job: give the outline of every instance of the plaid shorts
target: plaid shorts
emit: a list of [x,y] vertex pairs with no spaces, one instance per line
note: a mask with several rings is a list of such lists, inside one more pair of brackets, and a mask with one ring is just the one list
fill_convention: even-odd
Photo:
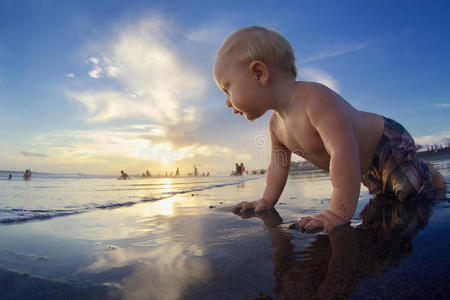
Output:
[[384,131],[379,143],[375,157],[371,168],[366,173],[362,175],[362,182],[369,190],[370,194],[382,194],[388,196],[394,196],[403,201],[408,198],[432,192],[433,188],[431,184],[431,172],[426,164],[417,159],[416,154],[415,144],[413,139],[403,126],[391,119],[384,118]]

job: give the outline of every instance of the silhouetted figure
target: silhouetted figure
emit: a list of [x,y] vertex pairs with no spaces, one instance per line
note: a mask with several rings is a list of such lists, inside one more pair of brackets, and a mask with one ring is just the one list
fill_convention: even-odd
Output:
[[232,171],[231,176],[238,176],[242,175],[242,172],[241,167],[237,162],[235,165],[236,171]]
[[176,171],[175,176],[178,177],[180,176],[179,168],[177,168]]
[[26,182],[27,181],[31,180],[31,170],[27,169],[26,168],[25,174],[24,172],[23,178]]
[[9,174],[8,179],[8,180],[12,180],[12,174]]
[[127,175],[122,169],[121,171],[121,176],[117,179],[123,179],[121,180],[129,179],[128,173]]

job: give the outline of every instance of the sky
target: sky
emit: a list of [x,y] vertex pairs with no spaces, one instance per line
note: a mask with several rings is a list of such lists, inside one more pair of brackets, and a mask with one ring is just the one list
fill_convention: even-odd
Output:
[[333,89],[359,110],[374,112],[394,119],[404,125],[420,145],[448,143],[450,135],[450,1],[322,1],[318,0],[288,1],[136,1],[95,0],[85,1],[32,0],[0,0],[0,161],[0,170],[22,170],[29,168],[36,171],[72,173],[117,174],[123,169],[131,175],[148,170],[154,174],[174,171],[179,166],[182,173],[192,172],[195,164],[200,172],[230,173],[236,162],[244,162],[249,170],[266,167],[269,158],[267,124],[270,112],[252,123],[225,107],[225,95],[216,87],[212,74],[214,57],[223,40],[233,31],[245,26],[260,25],[275,29],[286,37],[292,45],[297,59],[298,80],[321,82]]

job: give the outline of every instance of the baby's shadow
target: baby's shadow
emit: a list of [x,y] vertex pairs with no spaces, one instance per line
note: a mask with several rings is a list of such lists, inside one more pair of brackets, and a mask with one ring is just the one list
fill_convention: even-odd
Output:
[[378,196],[369,202],[359,215],[363,221],[361,225],[355,228],[348,225],[339,227],[327,234],[318,234],[310,245],[299,251],[292,242],[294,238],[293,232],[280,225],[283,221],[275,209],[261,213],[254,213],[238,214],[243,218],[257,217],[261,219],[269,232],[272,246],[274,266],[273,274],[277,287],[273,292],[281,299],[347,299],[358,287],[364,279],[380,277],[389,268],[396,267],[407,257],[412,253],[413,247],[412,241],[420,229],[425,228],[432,213],[431,207],[434,200],[418,199],[403,203],[397,200]]

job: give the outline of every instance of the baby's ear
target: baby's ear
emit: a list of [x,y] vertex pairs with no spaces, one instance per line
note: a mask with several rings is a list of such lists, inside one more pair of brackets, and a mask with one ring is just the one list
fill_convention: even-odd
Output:
[[254,77],[260,84],[264,85],[266,84],[269,77],[269,72],[267,66],[264,62],[257,60],[256,61],[252,61],[249,67],[249,69],[251,73]]

